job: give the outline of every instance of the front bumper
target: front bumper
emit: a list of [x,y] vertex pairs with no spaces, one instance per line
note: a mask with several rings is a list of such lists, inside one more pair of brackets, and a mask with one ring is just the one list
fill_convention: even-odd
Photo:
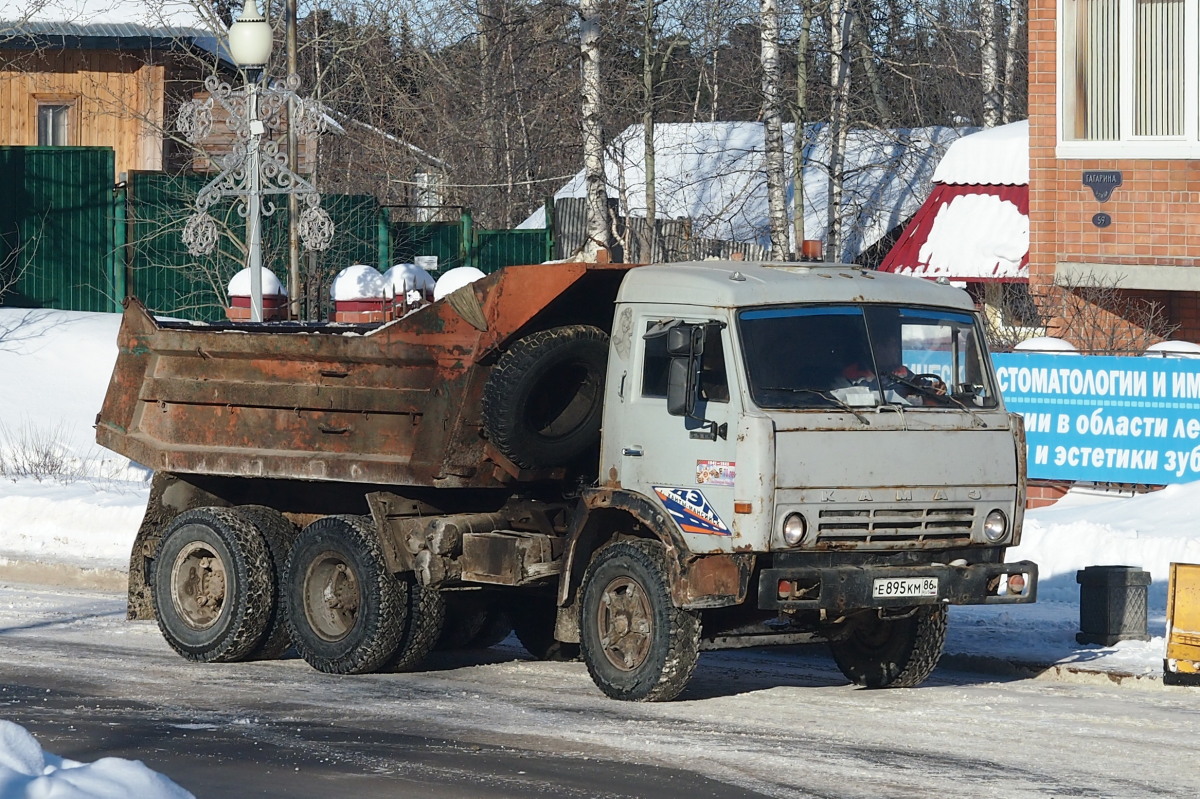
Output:
[[[1010,604],[1036,602],[1038,565],[1028,560],[1012,563],[983,563],[961,566],[934,564],[918,566],[848,566],[768,568],[761,572],[758,589],[760,609],[795,610],[826,610],[840,612],[863,608],[942,604]],[[937,577],[937,596],[873,597],[873,584],[876,579]],[[1024,590],[1017,594],[998,592],[1005,575],[1022,575],[1026,582]],[[786,592],[780,590],[781,581],[790,585]]]

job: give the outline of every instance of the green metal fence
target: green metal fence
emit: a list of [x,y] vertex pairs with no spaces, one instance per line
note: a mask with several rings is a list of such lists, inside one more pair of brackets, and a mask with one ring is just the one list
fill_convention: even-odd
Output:
[[470,211],[462,210],[460,220],[448,222],[419,222],[399,221],[391,223],[391,239],[393,243],[393,260],[399,262],[413,262],[417,256],[436,256],[438,260],[437,272],[442,272],[458,266],[472,266],[489,273],[508,265],[539,263],[550,259],[552,249],[550,232],[545,229],[513,230],[484,230],[475,228]]
[[427,222],[393,221],[390,226],[392,246],[391,254],[393,262],[413,263],[418,256],[435,256],[437,260],[437,271],[442,272],[459,266],[468,265],[468,249],[465,245],[464,226],[461,222]]
[[122,293],[114,235],[114,157],[111,148],[89,147],[0,147],[0,288],[7,287],[0,301],[9,306],[48,307],[84,311],[110,311],[119,308]]
[[[206,320],[221,319],[227,304],[226,287],[233,276],[245,266],[245,220],[238,214],[233,201],[222,202],[209,211],[218,222],[218,244],[211,256],[190,256],[180,236],[187,219],[194,211],[195,196],[209,178],[194,175],[170,176],[155,172],[132,173],[127,194],[131,250],[129,267],[131,292],[156,313]],[[327,288],[310,293],[322,308],[332,275],[352,263],[379,263],[379,209],[373,197],[360,195],[331,195],[323,198],[323,205],[335,224],[334,240],[328,250],[302,259],[302,277],[308,285]],[[287,206],[282,204],[262,220],[263,262],[286,286],[288,219]]]
[[[108,148],[0,147],[0,287],[10,285],[0,304],[88,311],[117,311],[125,295],[137,296],[154,313],[201,320],[222,319],[228,281],[244,264],[245,221],[230,201],[210,209],[220,229],[217,247],[210,256],[191,256],[180,238],[198,192],[212,176],[131,172],[124,187],[113,189],[113,151]],[[438,256],[438,272],[468,264],[489,273],[506,265],[542,262],[551,256],[551,239],[549,230],[477,231],[468,210],[457,221],[420,223],[391,220],[391,211],[367,195],[325,195],[321,202],[336,226],[333,242],[326,252],[302,256],[301,278],[311,317],[323,315],[329,305],[328,289],[336,272],[354,263],[372,264],[380,269],[424,255]],[[285,203],[263,220],[264,262],[286,284],[288,215]]]
[[481,230],[476,232],[475,258],[480,268],[489,273],[505,266],[541,263],[551,259],[551,241],[547,231],[542,229],[493,231]]

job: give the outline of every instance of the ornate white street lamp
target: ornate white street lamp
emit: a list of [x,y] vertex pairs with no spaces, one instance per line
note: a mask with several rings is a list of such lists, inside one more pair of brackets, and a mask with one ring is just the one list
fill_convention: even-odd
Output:
[[287,123],[295,126],[299,135],[312,136],[325,130],[325,118],[317,104],[294,93],[299,86],[299,76],[289,75],[286,81],[262,86],[263,71],[271,56],[272,30],[253,0],[246,0],[241,15],[229,30],[229,52],[235,63],[247,71],[246,87],[237,91],[212,75],[204,81],[210,97],[186,103],[181,107],[176,125],[192,144],[204,140],[211,129],[214,99],[227,110],[227,125],[235,134],[235,143],[223,162],[223,168],[219,175],[199,191],[196,202],[197,209],[185,227],[182,238],[193,256],[211,252],[217,240],[217,227],[208,210],[223,197],[239,198],[238,212],[247,219],[247,259],[251,280],[251,317],[254,322],[263,320],[261,217],[272,215],[277,208],[272,200],[263,201],[263,195],[294,194],[306,205],[298,220],[299,235],[309,250],[325,250],[332,240],[333,224],[327,213],[320,207],[320,195],[313,186],[290,169],[286,154],[280,152],[276,140],[261,140],[268,124],[277,128],[290,97],[297,112]]

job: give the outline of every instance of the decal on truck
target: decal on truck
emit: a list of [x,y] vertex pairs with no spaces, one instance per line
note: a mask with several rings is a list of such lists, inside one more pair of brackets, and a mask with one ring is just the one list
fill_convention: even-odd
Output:
[[663,503],[666,509],[684,533],[727,536],[731,535],[731,531],[719,517],[716,511],[701,491],[695,489],[654,486],[654,490]]
[[709,460],[696,460],[696,482],[700,484],[733,487],[736,473],[736,462]]

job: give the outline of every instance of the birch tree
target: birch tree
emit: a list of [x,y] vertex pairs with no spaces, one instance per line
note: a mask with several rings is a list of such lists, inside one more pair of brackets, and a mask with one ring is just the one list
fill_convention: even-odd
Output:
[[643,35],[643,113],[642,118],[644,141],[645,199],[648,240],[644,249],[645,259],[651,262],[658,261],[658,234],[656,192],[656,155],[654,139],[655,129],[655,67],[654,60],[656,11],[657,5],[655,0],[644,0]]
[[994,127],[1000,122],[1002,110],[999,89],[999,72],[998,53],[996,43],[996,31],[995,16],[997,0],[979,0],[979,27],[981,68],[980,69],[980,85],[982,94],[983,116],[984,127]]
[[1008,10],[1005,44],[1004,75],[1001,109],[1002,122],[1006,124],[1015,121],[1024,116],[1024,102],[1018,103],[1017,92],[1017,71],[1018,61],[1023,61],[1025,41],[1020,35],[1024,18],[1025,5],[1023,0],[1011,0]]
[[794,128],[792,143],[793,227],[792,237],[797,253],[807,237],[805,227],[804,164],[807,139],[805,134],[809,108],[808,101],[809,50],[813,20],[816,10],[810,0],[801,0],[799,28],[795,50],[796,90],[795,99],[791,109]]
[[604,156],[604,141],[600,115],[601,95],[600,43],[601,37],[599,0],[580,0],[579,10],[581,19],[580,39],[581,83],[581,122],[587,205],[587,236],[583,256],[586,260],[595,260],[599,250],[609,248],[611,240],[609,229]]
[[831,109],[830,114],[830,162],[828,166],[826,260],[840,260],[842,239],[841,208],[844,182],[845,154],[850,115],[850,86],[851,82],[850,61],[850,15],[847,0],[831,0],[829,8],[830,64]]
[[782,98],[779,54],[780,20],[777,0],[761,0],[760,9],[761,16],[762,118],[764,129],[764,155],[768,192],[770,239],[770,255],[773,260],[784,260],[789,248],[789,231],[785,190],[785,158],[782,125]]

